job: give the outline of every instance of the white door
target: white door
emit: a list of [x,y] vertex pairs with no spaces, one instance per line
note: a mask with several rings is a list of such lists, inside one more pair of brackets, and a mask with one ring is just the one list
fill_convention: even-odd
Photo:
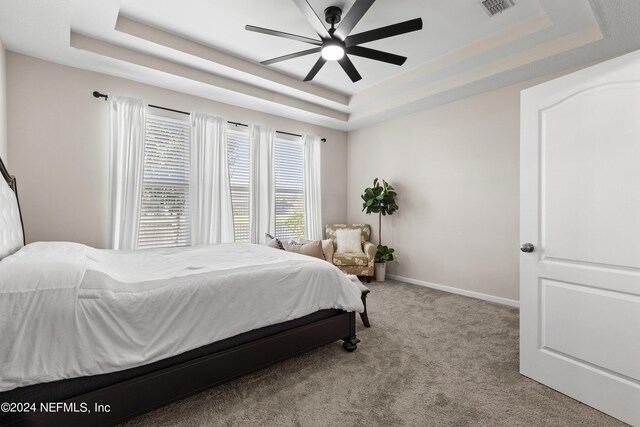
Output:
[[527,90],[522,93],[521,106],[521,243],[533,245],[522,248],[520,282],[521,315],[520,336],[520,369],[523,374],[628,423],[640,426],[640,50]]

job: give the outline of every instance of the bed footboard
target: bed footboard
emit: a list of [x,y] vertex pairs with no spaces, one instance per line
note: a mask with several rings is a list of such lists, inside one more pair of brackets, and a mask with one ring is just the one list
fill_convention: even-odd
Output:
[[[360,340],[356,337],[355,312],[342,312],[334,316],[275,334],[186,362],[71,398],[61,403],[69,405],[55,412],[44,413],[40,411],[2,420],[5,425],[25,426],[112,425],[160,407],[211,387],[274,364],[280,361],[338,340],[343,340],[343,346],[348,351],[354,351]],[[79,412],[68,411],[71,407]]]

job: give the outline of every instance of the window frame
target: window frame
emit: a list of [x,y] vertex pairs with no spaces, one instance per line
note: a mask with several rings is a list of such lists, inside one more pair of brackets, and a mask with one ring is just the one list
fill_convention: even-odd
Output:
[[[251,239],[251,160],[251,133],[249,128],[229,123],[227,124],[227,162],[229,173],[229,181],[232,203],[234,230],[234,243],[249,243]],[[232,168],[230,154],[231,140],[229,135],[236,134],[246,139],[246,186],[233,185]],[[234,194],[246,194],[246,218],[241,226],[236,216],[236,210],[242,201],[238,199],[234,199]],[[245,228],[239,236],[239,229]]]
[[[273,166],[274,179],[275,229],[275,237],[279,239],[297,239],[306,238],[306,226],[305,222],[306,216],[304,174],[304,150],[302,137],[280,133],[276,133],[274,141]],[[277,151],[280,144],[285,144],[298,147],[300,160],[298,189],[292,190],[289,188],[278,187],[278,156]],[[279,226],[278,201],[278,196],[282,194],[293,195],[299,199],[295,203],[302,207],[301,218],[297,229],[286,235],[282,233],[282,225]]]
[[[138,223],[137,247],[141,249],[156,248],[185,247],[191,245],[191,207],[190,198],[191,150],[190,143],[191,129],[190,116],[164,110],[164,109],[147,106],[146,115],[143,165],[140,208]],[[163,194],[172,201],[183,199],[181,209],[166,206],[171,203],[162,200]],[[161,130],[160,125],[167,126],[166,135],[150,137],[151,127],[156,126],[155,131]],[[161,175],[170,175],[168,165],[177,172],[176,177],[182,176],[172,182]],[[165,157],[160,156],[162,151],[174,153]],[[154,216],[159,217],[155,225],[151,222]],[[177,138],[166,137],[172,133],[181,137]],[[177,213],[173,215],[169,214],[172,210]],[[164,208],[166,215],[160,213]],[[164,151],[162,146],[166,142]],[[151,146],[155,146],[152,151]]]

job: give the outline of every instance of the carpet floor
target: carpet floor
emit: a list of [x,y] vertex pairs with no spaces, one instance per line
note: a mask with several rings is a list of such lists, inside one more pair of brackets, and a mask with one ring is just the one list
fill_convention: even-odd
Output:
[[614,426],[625,424],[519,374],[518,361],[519,318],[517,309],[403,283],[388,281],[369,284],[368,310],[372,328],[364,328],[358,318],[358,335],[362,340],[356,352],[346,353],[338,342],[198,394],[129,421],[128,426],[308,426],[346,425],[377,426]]

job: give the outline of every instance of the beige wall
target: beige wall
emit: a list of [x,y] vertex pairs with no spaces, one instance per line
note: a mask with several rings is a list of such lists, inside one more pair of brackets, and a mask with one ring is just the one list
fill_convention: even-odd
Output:
[[399,210],[391,217],[383,217],[383,243],[396,248],[399,260],[388,265],[391,273],[402,277],[513,300],[519,299],[519,107],[520,91],[550,78],[541,79],[497,90],[351,132],[348,138],[348,222],[365,222],[372,225],[377,236],[377,218],[362,213],[360,195],[365,187],[370,186],[374,177],[388,179],[398,190]]
[[7,127],[6,104],[6,59],[5,50],[1,41],[0,42],[0,158],[4,160],[8,168],[7,151]]
[[27,241],[60,240],[80,242],[97,247],[105,247],[107,243],[108,111],[106,102],[92,98],[92,91],[142,98],[150,103],[187,111],[198,111],[222,116],[233,121],[268,125],[289,132],[317,134],[328,139],[323,145],[322,161],[323,215],[325,222],[343,222],[347,215],[346,201],[346,133],[241,108],[101,74],[68,67],[9,52],[7,58],[8,103],[11,107],[8,114],[9,154],[11,158],[11,172],[18,177]]
[[105,75],[62,66],[7,51],[8,154],[11,159],[10,169],[18,178],[28,241],[45,240],[75,241],[105,248],[107,240],[108,112],[106,103],[90,96],[93,90],[142,98],[151,103],[221,115],[232,121],[269,125],[286,131],[315,133],[329,139],[323,146],[323,222],[367,222],[375,226],[377,219],[361,213],[360,193],[376,177],[388,179],[398,188],[400,211],[383,220],[383,243],[396,247],[399,262],[388,265],[390,273],[407,278],[514,300],[518,300],[519,219],[519,93],[523,89],[556,76],[552,76],[497,90],[348,133],[332,130]]

